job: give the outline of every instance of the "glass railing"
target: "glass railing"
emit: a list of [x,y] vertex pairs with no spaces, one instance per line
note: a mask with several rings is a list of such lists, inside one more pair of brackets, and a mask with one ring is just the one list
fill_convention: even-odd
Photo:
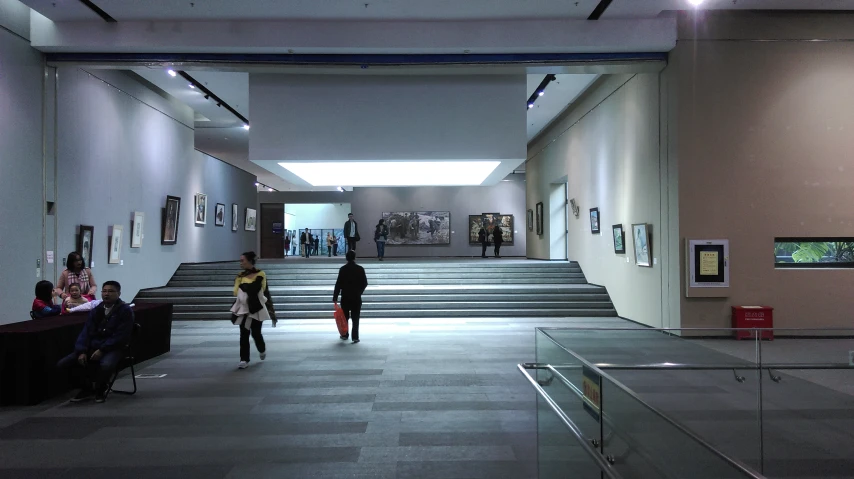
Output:
[[660,477],[689,478],[779,477],[854,477],[854,460],[848,459],[854,446],[854,330],[774,329],[775,341],[761,341],[767,330],[740,330],[749,340],[719,339],[723,335],[732,336],[734,329],[650,329],[637,327],[592,329],[540,328],[536,330],[536,363],[519,365],[538,390],[538,446],[539,477],[601,477]]

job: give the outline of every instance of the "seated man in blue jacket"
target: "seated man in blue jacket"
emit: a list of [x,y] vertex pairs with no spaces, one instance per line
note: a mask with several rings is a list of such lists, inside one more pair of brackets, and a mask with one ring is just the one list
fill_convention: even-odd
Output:
[[77,339],[74,352],[59,361],[58,367],[63,368],[75,367],[85,373],[84,386],[71,402],[79,402],[94,397],[96,403],[104,403],[107,384],[111,375],[115,370],[124,353],[124,349],[131,338],[134,322],[134,314],[132,308],[120,299],[121,287],[117,281],[106,281],[102,287],[102,303],[90,311],[88,320]]

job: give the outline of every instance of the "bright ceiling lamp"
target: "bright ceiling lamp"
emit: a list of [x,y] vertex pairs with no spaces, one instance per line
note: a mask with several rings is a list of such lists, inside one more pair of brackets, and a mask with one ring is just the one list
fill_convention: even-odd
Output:
[[699,7],[704,1],[705,0],[688,0],[688,3],[695,7]]
[[500,163],[499,161],[348,161],[346,162],[280,162],[279,165],[313,186],[336,186],[340,185],[357,186],[445,186],[480,185]]

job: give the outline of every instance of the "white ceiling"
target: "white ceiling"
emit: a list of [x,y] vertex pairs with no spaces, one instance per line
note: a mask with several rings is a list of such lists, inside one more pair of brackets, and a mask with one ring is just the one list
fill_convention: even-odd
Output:
[[[546,88],[543,96],[538,97],[534,104],[534,107],[527,110],[527,138],[529,142],[535,137],[584,92],[599,76],[595,74],[558,74],[555,81],[550,82]],[[528,75],[528,98],[533,94],[546,75]]]
[[[92,0],[104,11],[119,21],[146,20],[265,20],[288,19],[339,20],[460,20],[533,19],[586,19],[600,1],[596,0],[193,0]],[[771,9],[854,10],[854,0],[705,0],[702,9]],[[666,10],[682,10],[692,8],[685,0],[614,0],[604,14],[602,19],[625,18],[651,18]],[[97,20],[97,15],[77,0],[22,0],[26,4],[53,21],[74,21]]]

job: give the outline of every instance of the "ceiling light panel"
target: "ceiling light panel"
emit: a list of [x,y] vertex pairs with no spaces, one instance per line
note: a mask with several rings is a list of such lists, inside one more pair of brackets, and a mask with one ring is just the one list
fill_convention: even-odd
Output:
[[279,165],[313,186],[336,186],[340,185],[357,186],[451,186],[480,185],[501,162],[496,161],[347,161],[345,162],[280,162]]

